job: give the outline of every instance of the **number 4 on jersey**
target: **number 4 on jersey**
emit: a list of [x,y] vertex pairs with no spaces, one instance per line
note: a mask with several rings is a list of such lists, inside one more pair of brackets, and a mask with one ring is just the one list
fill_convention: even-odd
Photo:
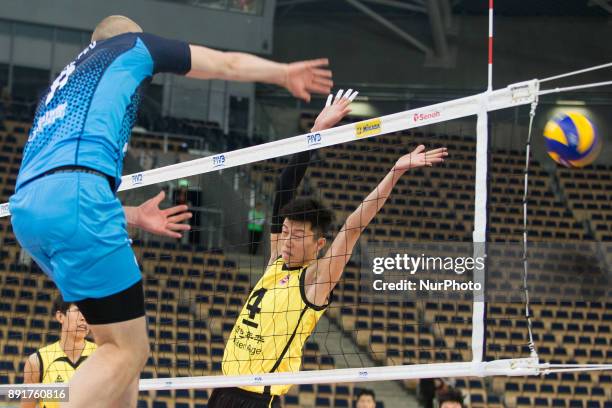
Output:
[[249,320],[243,318],[243,323],[250,327],[257,328],[258,324],[251,320],[255,319],[256,315],[260,313],[261,309],[260,305],[267,290],[267,289],[261,287],[258,291],[253,292],[247,303],[246,309],[249,311]]

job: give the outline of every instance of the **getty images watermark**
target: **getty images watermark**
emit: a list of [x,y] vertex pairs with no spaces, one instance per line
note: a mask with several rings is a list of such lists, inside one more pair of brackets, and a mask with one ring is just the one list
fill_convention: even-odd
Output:
[[[607,255],[612,253],[612,243],[571,241],[573,242],[533,242],[528,244],[525,264],[525,249],[522,243],[421,242],[379,243],[371,242],[360,248],[360,257],[354,261],[360,269],[360,273],[354,277],[358,280],[359,301],[380,303],[422,300],[436,302],[446,300],[455,301],[480,301],[524,304],[527,289],[531,302],[566,301],[607,301],[612,295],[612,270]],[[349,276],[345,279],[350,285],[355,283]]]
[[[431,276],[432,272],[445,273],[450,272],[460,276],[475,269],[482,270],[485,266],[485,256],[479,257],[455,257],[427,256],[423,254],[416,256],[398,253],[393,256],[381,257],[373,257],[372,262],[372,273],[381,279],[373,279],[372,286],[373,290],[379,291],[479,291],[483,289],[482,283],[471,280],[449,279],[437,279]],[[393,281],[385,281],[384,274],[392,271]],[[396,279],[398,274],[412,277],[414,279]],[[426,275],[419,278],[419,274]]]

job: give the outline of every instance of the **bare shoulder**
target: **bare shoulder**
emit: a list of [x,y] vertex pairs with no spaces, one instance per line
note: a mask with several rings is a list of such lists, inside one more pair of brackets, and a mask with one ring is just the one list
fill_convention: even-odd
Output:
[[32,383],[40,381],[40,361],[38,357],[37,353],[32,353],[34,354],[29,355],[25,362],[24,371],[24,382],[30,382]]

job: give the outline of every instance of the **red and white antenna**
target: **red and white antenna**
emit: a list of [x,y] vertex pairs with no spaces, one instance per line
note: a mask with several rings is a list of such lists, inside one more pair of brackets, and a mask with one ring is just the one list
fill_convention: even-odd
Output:
[[487,90],[490,91],[492,90],[493,66],[493,8],[494,0],[489,0],[489,26],[488,49],[488,86]]

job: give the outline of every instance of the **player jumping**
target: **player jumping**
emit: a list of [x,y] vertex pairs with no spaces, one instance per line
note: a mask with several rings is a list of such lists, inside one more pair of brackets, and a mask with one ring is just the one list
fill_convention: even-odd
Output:
[[[326,245],[325,235],[332,221],[332,213],[313,198],[293,198],[305,173],[310,157],[310,151],[294,155],[277,182],[271,229],[271,254],[268,267],[252,291],[235,324],[225,349],[222,365],[224,375],[246,375],[264,373],[299,371],[304,344],[313,331],[319,319],[329,305],[331,292],[339,281],[355,245],[361,234],[383,206],[400,177],[410,169],[442,163],[447,155],[446,147],[427,152],[421,144],[412,152],[401,157],[377,186],[347,219],[323,257],[318,255]],[[208,404],[209,408],[255,408],[280,407],[280,396],[288,392],[290,385],[274,385],[219,389],[214,390]],[[354,96],[348,91],[343,98],[341,90],[332,105],[324,108],[317,118],[312,133],[335,126],[349,111],[349,105]]]
[[61,72],[40,101],[24,152],[15,192],[10,201],[11,221],[18,241],[53,280],[67,302],[75,303],[90,325],[99,348],[82,364],[70,383],[70,401],[61,407],[136,407],[139,375],[149,355],[149,340],[147,335],[141,274],[128,238],[126,224],[176,236],[188,226],[178,226],[189,214],[158,210],[157,204],[163,199],[163,193],[139,208],[123,208],[115,194],[122,174],[122,165],[137,112],[142,88],[157,73],[169,72],[193,78],[264,82],[283,86],[295,96],[308,101],[313,93],[328,93],[332,85],[330,71],[324,68],[328,63],[325,59],[285,64],[280,64],[242,53],[222,52],[144,33],[135,22],[123,16],[110,16],[100,22],[93,33],[91,43]]

